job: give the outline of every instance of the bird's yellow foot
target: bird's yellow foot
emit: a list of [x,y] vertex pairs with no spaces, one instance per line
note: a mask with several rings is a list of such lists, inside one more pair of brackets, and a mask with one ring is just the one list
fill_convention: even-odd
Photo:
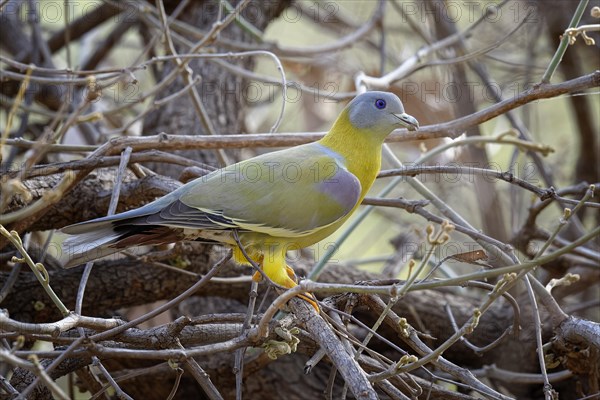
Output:
[[[297,278],[295,273],[293,269],[286,265],[285,269],[287,276],[279,277],[269,277],[273,282],[289,289],[297,286]],[[309,303],[319,314],[320,308],[314,295],[310,293],[306,292],[297,295],[297,297]],[[259,283],[262,279],[262,274],[257,271],[252,275],[252,280]]]
[[297,297],[305,301],[311,305],[315,310],[318,313],[320,313],[320,306],[318,305],[316,297],[311,293],[307,292],[300,294],[297,295]]
[[252,276],[252,281],[256,282],[260,282],[262,279],[262,275],[259,271],[255,271]]
[[[315,296],[311,293],[306,292],[298,295],[296,296],[304,300],[310,304],[317,312],[318,313],[320,312],[320,308],[317,302],[317,300]],[[289,278],[294,282],[294,286],[297,286],[298,279],[293,269],[290,267],[286,265],[286,272]]]
[[287,265],[284,267],[286,268],[286,272],[289,278],[293,280],[296,284],[298,281],[298,280],[294,270],[290,267]]

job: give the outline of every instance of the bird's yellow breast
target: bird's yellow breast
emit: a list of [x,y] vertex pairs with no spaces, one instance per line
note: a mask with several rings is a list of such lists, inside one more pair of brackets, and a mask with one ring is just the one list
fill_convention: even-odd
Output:
[[381,137],[372,133],[365,129],[354,128],[350,122],[346,110],[340,114],[330,132],[322,139],[318,142],[339,154],[345,159],[347,169],[359,179],[362,189],[360,200],[364,198],[375,180],[381,168],[381,147],[383,142]]

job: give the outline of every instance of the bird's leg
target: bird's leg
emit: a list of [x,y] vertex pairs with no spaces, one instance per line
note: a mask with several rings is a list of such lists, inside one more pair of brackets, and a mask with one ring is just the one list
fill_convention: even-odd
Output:
[[[236,237],[237,245],[233,247],[233,252],[234,260],[238,263],[242,265],[253,265],[256,269],[257,265],[259,269],[262,264],[264,257],[261,253],[256,251],[250,247],[251,248],[244,248],[242,251],[242,245]],[[260,282],[262,279],[262,274],[256,270],[251,277],[254,282]]]
[[[298,285],[296,275],[293,269],[286,264],[285,259],[285,253],[281,251],[275,251],[273,252],[269,252],[264,255],[261,266],[266,276],[267,276],[275,283],[289,289]],[[318,314],[320,310],[315,297],[310,293],[307,292],[296,295],[300,298],[306,301],[314,307]],[[259,273],[255,273],[252,279],[260,279],[261,277]]]
[[[320,308],[315,297],[312,293],[306,292],[296,296],[304,300],[310,304],[319,314]],[[291,267],[286,264],[285,267],[288,277],[296,284],[293,286],[297,286],[298,279],[294,271]]]
[[256,282],[260,282],[262,280],[262,276],[259,271],[255,271],[252,276],[252,281]]
[[[289,278],[297,284],[298,280],[296,275],[294,271],[290,266],[286,265],[285,266],[286,272]],[[255,271],[252,276],[252,280],[256,282],[260,282],[262,280],[262,276],[260,272],[259,271]],[[260,265],[262,263],[262,259],[261,258],[261,262],[257,263]]]
[[[313,306],[318,313],[320,309],[320,308],[317,303],[315,296],[311,293],[306,292],[297,296],[298,297],[306,301]],[[297,286],[298,279],[293,268],[289,266],[286,264],[285,266],[288,277],[293,280],[296,284]]]
[[285,266],[288,277],[297,283],[298,281],[297,277],[294,270],[289,266],[286,264]]
[[[262,279],[262,274],[259,272],[261,271],[255,271],[252,276],[252,280],[255,282],[260,282]],[[254,260],[259,266],[262,269],[263,258],[265,258],[261,255],[260,255],[257,260]]]
[[[250,264],[249,258],[260,267],[263,272],[255,271],[252,276],[253,282],[261,282],[263,273],[276,284],[289,289],[298,285],[297,277],[293,269],[285,263],[285,252],[280,250],[275,246],[270,247],[264,254],[256,251],[251,251],[249,255],[246,250],[242,251],[239,242],[234,251],[234,257],[237,262],[243,264]],[[303,293],[296,296],[310,303],[316,311],[321,311],[316,299],[311,293]]]

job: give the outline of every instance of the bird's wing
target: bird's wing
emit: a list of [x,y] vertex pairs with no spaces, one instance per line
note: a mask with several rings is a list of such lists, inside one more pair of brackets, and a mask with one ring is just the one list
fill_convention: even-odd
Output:
[[356,207],[361,195],[361,184],[357,177],[347,170],[343,158],[328,148],[316,143],[270,153],[247,160],[214,172],[198,179],[177,190],[176,199],[158,213],[146,217],[146,223],[182,228],[199,229],[236,229],[259,232],[281,237],[291,237],[309,234],[330,225],[347,215]]

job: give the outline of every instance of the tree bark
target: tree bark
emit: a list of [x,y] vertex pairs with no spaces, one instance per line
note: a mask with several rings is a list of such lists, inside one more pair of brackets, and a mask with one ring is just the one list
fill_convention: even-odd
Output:
[[[244,96],[247,81],[213,62],[195,59],[188,64],[194,76],[199,76],[201,80],[196,89],[217,134],[243,132],[243,119],[246,102]],[[144,135],[153,135],[162,132],[190,135],[209,135],[196,111],[191,95],[185,94],[168,103],[157,112],[149,115],[144,121]],[[292,2],[288,0],[278,1],[254,1],[242,11],[241,16],[249,21],[261,31]],[[218,2],[212,1],[192,1],[178,19],[207,32],[217,20]],[[223,167],[215,151],[188,150],[177,152],[179,154],[215,167]],[[220,33],[222,37],[244,43],[252,42],[252,36],[237,24],[232,23]],[[151,166],[158,172],[167,176],[177,177],[181,173],[182,167],[171,165],[158,164]],[[159,94],[160,98],[175,93],[187,86],[180,75],[174,83],[169,86],[165,92]],[[254,64],[253,59],[246,57],[227,61],[242,68],[251,70]],[[160,76],[164,76],[172,71],[176,64],[172,62],[165,65]],[[176,52],[187,53],[189,49],[179,44],[175,44]],[[171,1],[166,3],[167,7],[174,6],[178,3]],[[216,46],[215,52],[230,51]]]

